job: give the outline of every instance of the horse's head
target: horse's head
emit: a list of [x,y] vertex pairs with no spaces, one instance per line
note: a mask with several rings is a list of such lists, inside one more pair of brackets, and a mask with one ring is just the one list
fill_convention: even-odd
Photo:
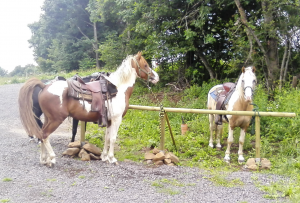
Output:
[[143,53],[139,52],[133,57],[133,60],[132,67],[135,68],[138,77],[139,77],[147,81],[149,81],[154,84],[155,84],[159,81],[159,77],[157,73],[153,70],[152,70],[147,62],[142,55],[142,54]]
[[242,73],[238,82],[241,86],[243,90],[244,97],[247,102],[252,102],[252,100],[254,92],[255,86],[256,88],[257,81],[255,73],[255,69],[256,70],[254,66],[250,66],[246,68],[244,66],[242,69]]

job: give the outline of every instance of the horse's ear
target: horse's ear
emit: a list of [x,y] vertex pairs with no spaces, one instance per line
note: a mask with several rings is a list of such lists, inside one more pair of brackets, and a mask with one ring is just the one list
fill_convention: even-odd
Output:
[[140,60],[141,56],[142,56],[142,52],[140,51],[139,51],[136,56],[136,59],[139,60]]
[[245,67],[243,65],[242,69],[242,73],[245,73]]
[[256,70],[256,69],[253,65],[252,70],[254,74]]

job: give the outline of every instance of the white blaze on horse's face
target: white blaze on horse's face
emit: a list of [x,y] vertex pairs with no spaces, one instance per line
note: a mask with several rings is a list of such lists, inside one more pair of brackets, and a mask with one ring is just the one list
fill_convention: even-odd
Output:
[[157,73],[152,69],[151,68],[152,73],[150,79],[149,78],[150,82],[153,82],[151,83],[155,84],[159,81],[159,77]]
[[243,73],[241,79],[243,89],[244,93],[244,97],[247,102],[252,102],[253,95],[256,84],[255,67],[253,66],[249,66],[251,67],[243,68]]

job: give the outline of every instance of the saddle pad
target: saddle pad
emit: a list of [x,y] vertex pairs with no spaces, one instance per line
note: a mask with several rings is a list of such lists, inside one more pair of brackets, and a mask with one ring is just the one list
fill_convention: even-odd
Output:
[[211,96],[216,102],[219,96],[220,92],[224,90],[223,87],[220,87],[214,90],[214,91],[210,93]]

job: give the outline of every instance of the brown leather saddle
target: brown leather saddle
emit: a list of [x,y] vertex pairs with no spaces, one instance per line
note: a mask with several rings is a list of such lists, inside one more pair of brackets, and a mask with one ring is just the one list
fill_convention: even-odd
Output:
[[68,96],[72,97],[76,99],[82,99],[83,101],[83,109],[84,107],[84,101],[91,103],[91,111],[98,112],[99,112],[100,116],[98,122],[99,127],[106,127],[108,122],[107,117],[107,109],[105,106],[105,101],[114,97],[117,93],[117,89],[115,85],[114,85],[105,78],[103,74],[99,74],[99,76],[92,82],[85,83],[81,77],[77,75],[72,78],[67,80],[68,84]]
[[[216,101],[216,110],[226,110],[226,108],[225,106],[228,102],[231,96],[235,89],[236,85],[235,83],[227,82],[226,83],[225,82],[221,88],[218,88],[218,91]],[[215,118],[215,123],[218,125],[222,125],[222,115],[216,115]],[[224,114],[224,118],[229,122],[227,117]]]

